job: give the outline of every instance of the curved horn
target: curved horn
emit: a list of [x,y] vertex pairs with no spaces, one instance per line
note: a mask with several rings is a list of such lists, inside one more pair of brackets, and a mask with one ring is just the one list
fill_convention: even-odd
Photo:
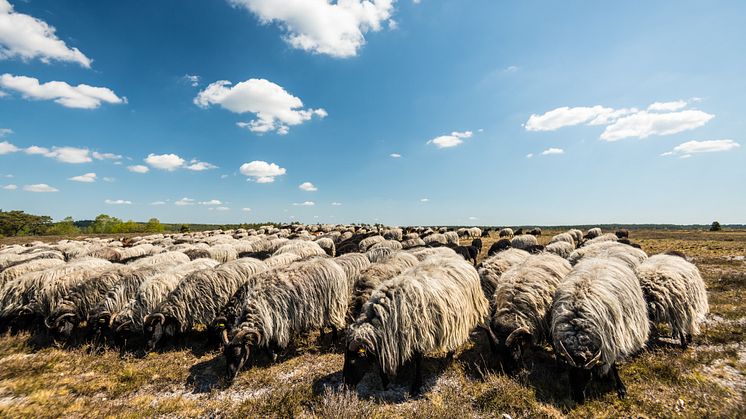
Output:
[[593,358],[585,364],[582,367],[587,369],[590,368],[594,366],[600,362],[601,354],[601,350],[599,350]]
[[506,346],[511,347],[512,347],[515,342],[515,340],[519,338],[521,335],[530,336],[530,333],[528,329],[524,326],[517,329],[512,332],[507,338],[505,342]]
[[126,325],[133,324],[133,321],[128,321],[119,325],[115,330],[117,333]]
[[227,329],[223,329],[221,335],[223,345],[225,346],[229,345],[230,341],[228,336],[228,332]]
[[150,319],[159,319],[161,323],[165,323],[165,316],[161,313],[155,313],[146,316],[143,321],[144,324],[150,323]]
[[573,367],[577,367],[577,366],[572,357],[567,350],[564,345],[561,339],[557,341],[559,342],[559,344],[557,349],[559,350],[559,355],[561,355],[565,360],[567,362]]

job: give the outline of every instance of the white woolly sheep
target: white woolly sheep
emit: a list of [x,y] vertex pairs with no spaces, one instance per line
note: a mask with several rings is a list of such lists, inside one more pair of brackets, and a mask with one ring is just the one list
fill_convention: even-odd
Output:
[[486,298],[492,303],[492,298],[501,276],[513,266],[521,263],[529,257],[529,253],[523,250],[511,248],[500,252],[482,261],[478,267],[478,273],[480,277],[480,284]]
[[558,242],[551,243],[546,246],[545,249],[547,252],[555,254],[563,258],[567,259],[571,255],[575,248],[571,243],[564,241],[556,241]]
[[514,235],[514,233],[512,229],[510,228],[502,228],[499,232],[498,236],[500,237],[498,238],[503,238],[512,239]]
[[511,246],[514,248],[525,250],[533,246],[538,245],[538,239],[533,235],[527,234],[523,234],[525,235],[520,235],[516,236],[511,239]]
[[641,250],[630,246],[612,241],[603,241],[588,246],[584,246],[573,251],[568,258],[569,262],[573,265],[577,264],[581,260],[585,258],[599,257],[604,258],[616,258],[624,263],[632,269],[634,269],[643,261],[647,258],[647,254]]

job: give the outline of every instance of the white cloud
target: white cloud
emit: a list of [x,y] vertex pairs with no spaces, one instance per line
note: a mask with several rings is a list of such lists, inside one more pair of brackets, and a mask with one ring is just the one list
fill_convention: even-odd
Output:
[[[11,129],[5,128],[0,128],[0,138],[2,138],[8,135],[10,135],[14,133],[15,132]],[[3,0],[0,0],[1,1]]]
[[463,139],[469,138],[473,135],[472,131],[465,131],[463,132],[453,132],[449,135],[445,135],[437,137],[428,141],[427,144],[434,144],[438,149],[445,148],[449,148],[457,146],[463,143]]
[[83,109],[94,109],[99,107],[102,102],[113,104],[122,104],[127,102],[126,98],[117,96],[112,90],[104,87],[96,87],[84,84],[73,86],[65,82],[55,81],[40,83],[38,79],[31,77],[10,75],[6,73],[0,76],[0,87],[19,92],[26,100],[51,100],[65,107]]
[[148,173],[150,169],[146,166],[142,165],[132,165],[127,167],[128,171],[135,173],[139,173],[141,174]]
[[514,65],[510,65],[504,69],[504,72],[509,73],[513,73],[518,71],[519,69],[519,67]]
[[14,175],[12,174],[4,174],[6,175],[2,175],[2,177],[7,178],[14,178]]
[[347,0],[332,2],[328,0],[228,0],[235,6],[242,6],[257,16],[262,24],[277,23],[285,33],[284,40],[294,48],[341,58],[356,56],[358,51],[365,43],[364,34],[381,30],[384,22],[389,22],[394,10],[394,0]]
[[102,180],[106,182],[114,182],[116,179],[112,177],[103,177]]
[[421,197],[420,202],[425,203],[429,202],[429,198],[422,198]]
[[248,207],[245,207],[241,209],[242,211],[247,212],[251,212],[252,210],[252,209]]
[[165,205],[167,203],[164,201],[154,201],[149,204],[150,205],[157,206],[161,205]]
[[106,204],[113,205],[130,205],[133,203],[131,202],[132,201],[119,199],[115,200],[107,199],[104,201]]
[[242,164],[239,169],[241,174],[254,179],[258,183],[269,183],[274,182],[274,178],[286,174],[286,169],[281,167],[274,163],[268,163],[264,161],[253,161],[251,162]]
[[100,153],[95,151],[91,154],[94,159],[101,160],[119,160],[123,158],[121,157],[123,156],[112,153]]
[[532,153],[528,153],[526,156],[526,158],[530,159],[531,158],[535,155]]
[[220,206],[218,207],[210,207],[209,210],[222,211],[228,211],[231,209],[228,207]]
[[299,189],[309,192],[313,192],[318,190],[316,186],[313,183],[309,182],[305,182],[299,185]]
[[311,201],[305,201],[301,203],[294,203],[291,205],[296,206],[314,206],[315,204],[315,202]]
[[183,166],[185,162],[184,159],[175,154],[168,154],[156,155],[151,153],[144,160],[147,164],[154,168],[167,171],[173,171]]
[[30,146],[24,150],[26,154],[35,155],[40,155],[57,160],[64,163],[76,164],[87,163],[92,161],[89,150],[84,148],[68,147],[54,147],[50,150],[44,147],[34,146]]
[[13,184],[9,184],[2,186],[2,189],[7,190],[16,190],[18,188],[17,185]]
[[557,155],[564,154],[564,150],[560,148],[548,148],[541,153],[541,155]]
[[196,201],[195,200],[190,198],[185,197],[181,199],[174,202],[175,205],[180,206],[184,206],[191,205],[195,204]]
[[723,139],[719,140],[708,140],[698,141],[694,140],[682,143],[671,150],[660,155],[665,156],[677,155],[683,158],[689,158],[693,154],[715,152],[721,152],[734,150],[740,147],[740,144],[730,139]]
[[198,203],[201,205],[206,205],[211,206],[222,205],[222,203],[221,201],[216,199],[214,199],[207,201],[202,201]]
[[43,184],[39,184],[25,185],[23,188],[24,191],[33,192],[43,193],[50,192],[58,192],[58,189],[42,183]]
[[188,83],[193,87],[197,87],[199,84],[200,80],[200,76],[196,75],[191,75],[187,74],[182,77],[183,80]]
[[334,206],[341,206],[342,204],[343,203],[336,202],[332,202],[331,205]]
[[471,216],[469,217],[468,218],[468,219],[473,221],[478,219],[477,217]]
[[220,179],[225,179],[229,177],[230,176],[226,174],[222,174],[220,177]]
[[529,118],[525,125],[525,129],[529,131],[553,131],[563,127],[571,126],[586,123],[590,125],[598,125],[607,123],[620,116],[626,113],[637,111],[634,109],[624,109],[616,110],[598,105],[591,107],[563,107],[557,108],[540,115],[532,114]]
[[715,116],[699,110],[684,110],[684,111],[665,113],[651,113],[647,111],[641,111],[619,119],[612,124],[606,127],[604,131],[601,135],[601,139],[608,141],[615,141],[626,138],[635,137],[642,139],[646,138],[652,135],[669,135],[697,128],[704,125]]
[[193,159],[194,160],[191,160],[189,164],[184,167],[188,170],[195,171],[202,171],[209,170],[217,168],[218,167],[210,163],[198,161]]
[[395,158],[401,158],[402,156],[401,154],[397,153],[392,153],[391,152],[390,157]]
[[52,61],[74,62],[89,69],[92,61],[76,48],[70,48],[55,35],[56,29],[45,22],[32,16],[15,12],[12,5],[6,0],[0,0],[0,59],[18,57],[24,60],[38,58],[45,63]]
[[257,118],[249,122],[238,122],[238,126],[257,133],[265,133],[274,131],[282,135],[287,134],[290,126],[298,125],[309,120],[314,116],[322,118],[327,117],[327,112],[322,109],[303,109],[303,103],[300,98],[292,95],[280,86],[265,79],[251,79],[231,86],[231,82],[223,80],[212,83],[199,93],[194,100],[195,104],[202,108],[207,108],[212,105],[218,105],[234,113],[253,113]]
[[2,141],[4,142],[0,142],[0,155],[8,154],[11,153],[19,151],[19,148],[12,144],[7,141]]
[[648,106],[647,111],[676,111],[682,109],[687,106],[687,102],[683,100],[675,100],[677,101],[665,102],[656,102]]
[[69,180],[78,182],[89,183],[94,183],[97,177],[96,173],[92,173],[88,173],[81,175],[72,177],[67,180]]

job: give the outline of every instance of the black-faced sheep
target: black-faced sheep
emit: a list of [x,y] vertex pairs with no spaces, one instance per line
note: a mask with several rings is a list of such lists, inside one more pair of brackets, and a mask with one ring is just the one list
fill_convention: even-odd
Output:
[[511,246],[514,248],[521,249],[525,250],[534,245],[538,245],[538,242],[535,236],[528,234],[523,235],[518,235],[514,236],[511,240]]
[[530,230],[528,234],[538,237],[539,236],[541,236],[542,232],[542,230],[541,229],[537,227]]
[[401,364],[413,358],[415,362],[415,376],[412,386],[412,393],[419,393],[422,383],[421,359],[425,352],[452,352],[468,340],[471,332],[477,325],[483,323],[488,312],[488,303],[481,290],[477,273],[467,262],[453,257],[430,257],[418,265],[383,283],[374,291],[362,310],[362,314],[348,330],[343,376],[346,385],[356,385],[371,367],[378,364],[385,387],[388,381],[387,377],[395,374]]
[[512,247],[510,239],[501,239],[491,245],[488,251],[488,256],[492,256],[498,253],[499,252],[503,251]]
[[569,375],[572,399],[581,404],[585,399],[585,389],[593,371],[602,377],[611,372],[616,384],[617,394],[623,399],[626,394],[626,388],[618,374],[616,363],[634,354],[645,346],[649,333],[649,325],[647,308],[639,282],[632,269],[613,258],[591,258],[578,263],[559,286],[556,292],[552,309],[551,332],[556,356],[570,366]]
[[352,322],[358,317],[361,311],[362,307],[369,298],[374,289],[376,288],[383,282],[398,275],[405,270],[418,264],[419,260],[414,255],[404,252],[398,252],[391,255],[385,260],[379,263],[375,263],[362,270],[357,280],[353,285],[352,290],[352,297],[349,309],[349,318]]
[[620,229],[622,230],[617,230],[614,234],[620,239],[625,238],[629,238],[629,231],[625,229]]
[[482,261],[478,268],[478,273],[480,277],[480,284],[486,298],[491,302],[496,288],[499,282],[501,275],[513,266],[521,263],[529,257],[529,253],[519,249],[509,249],[495,254]]
[[709,309],[706,290],[704,282],[697,267],[693,264],[680,257],[670,255],[661,254],[650,257],[639,265],[636,272],[644,295],[647,302],[650,319],[653,324],[653,331],[656,336],[657,325],[664,322],[670,326],[674,337],[678,337],[684,349],[691,340],[692,336],[699,333],[699,325],[704,319]]

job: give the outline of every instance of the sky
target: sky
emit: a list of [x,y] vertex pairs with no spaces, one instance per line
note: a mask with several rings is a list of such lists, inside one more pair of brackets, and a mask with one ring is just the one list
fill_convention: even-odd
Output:
[[225,224],[263,221],[319,223],[378,222],[393,225],[561,225],[607,223],[746,223],[746,24],[746,3],[739,1],[634,1],[630,2],[447,0],[162,0],[158,1],[0,0],[0,209],[88,220],[103,212],[123,219]]

